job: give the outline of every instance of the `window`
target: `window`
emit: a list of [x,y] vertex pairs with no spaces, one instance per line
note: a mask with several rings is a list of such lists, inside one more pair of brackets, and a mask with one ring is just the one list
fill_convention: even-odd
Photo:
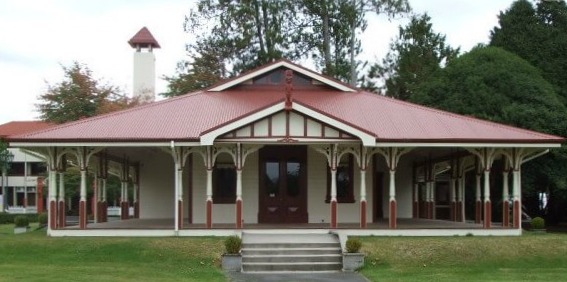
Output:
[[[337,167],[336,179],[337,195],[337,203],[355,203],[354,196],[353,179],[353,159],[351,155],[347,156],[349,157],[343,158]],[[326,203],[329,203],[331,198],[331,174],[328,169],[327,178],[327,190]]]
[[218,204],[224,204],[228,203],[233,204],[236,200],[236,170],[233,164],[216,164],[213,171],[213,203]]

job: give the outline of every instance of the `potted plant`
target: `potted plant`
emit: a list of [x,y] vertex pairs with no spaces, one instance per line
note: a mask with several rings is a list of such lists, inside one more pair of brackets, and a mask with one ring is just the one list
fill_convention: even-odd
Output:
[[359,252],[362,245],[362,242],[357,238],[350,238],[346,240],[345,251],[343,254],[343,271],[355,271],[360,268],[364,265],[364,254]]
[[15,229],[14,227],[14,233],[17,234],[24,233],[28,231],[29,227],[29,221],[28,217],[21,215],[19,215],[14,218]]
[[531,230],[535,232],[536,233],[544,233],[546,232],[545,225],[545,221],[543,218],[539,217],[536,217],[531,220]]
[[242,240],[238,235],[234,235],[227,238],[224,242],[225,248],[225,252],[222,256],[222,266],[223,270],[227,271],[236,272],[241,271],[242,259],[240,251],[241,250]]

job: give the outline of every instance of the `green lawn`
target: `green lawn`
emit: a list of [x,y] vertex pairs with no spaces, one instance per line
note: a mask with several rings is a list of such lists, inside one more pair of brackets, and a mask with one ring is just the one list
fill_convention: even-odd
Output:
[[522,237],[449,237],[439,238],[377,237],[363,238],[363,251],[367,254],[366,265],[360,272],[373,281],[534,281],[565,281],[567,277],[567,234],[546,234],[538,235],[526,231]]
[[13,235],[13,225],[0,225],[0,281],[179,281],[225,281],[226,279],[220,268],[219,259],[223,249],[222,239],[217,238],[119,238],[50,238],[45,235],[45,230],[38,230],[21,235]]
[[[13,225],[0,225],[0,281],[194,281],[227,281],[220,268],[219,258],[223,248],[222,238],[191,238],[187,237],[173,238],[50,238],[45,235],[45,230],[37,230],[21,235],[13,235]],[[564,281],[567,276],[567,234],[553,234],[535,235],[528,232],[522,237],[435,237],[420,238],[398,237],[363,237],[363,251],[367,254],[366,265],[360,272],[373,281],[488,281],[492,280],[527,281]]]

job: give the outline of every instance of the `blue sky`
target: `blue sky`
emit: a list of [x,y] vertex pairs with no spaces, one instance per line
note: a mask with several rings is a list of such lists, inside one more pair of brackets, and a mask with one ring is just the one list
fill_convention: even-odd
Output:
[[[177,62],[185,57],[185,44],[191,40],[191,36],[183,32],[183,21],[195,1],[187,0],[103,0],[91,1],[55,0],[0,0],[0,73],[2,88],[0,103],[0,124],[15,120],[30,120],[38,117],[35,107],[37,97],[46,90],[47,82],[54,84],[62,80],[61,65],[68,65],[73,61],[83,62],[93,71],[94,76],[119,87],[130,93],[132,81],[132,50],[127,42],[141,27],[147,26],[163,48],[155,51],[156,57],[157,93],[165,91],[167,85],[160,77],[173,74]],[[448,43],[454,47],[460,46],[462,51],[466,51],[479,43],[487,43],[491,29],[496,25],[499,12],[508,8],[513,0],[409,0],[416,13],[426,12],[431,16],[434,30],[447,36]],[[369,25],[362,37],[364,53],[359,58],[371,60],[381,59],[388,50],[388,45],[397,32],[398,25],[405,23],[405,19],[388,20],[384,17],[369,17]]]

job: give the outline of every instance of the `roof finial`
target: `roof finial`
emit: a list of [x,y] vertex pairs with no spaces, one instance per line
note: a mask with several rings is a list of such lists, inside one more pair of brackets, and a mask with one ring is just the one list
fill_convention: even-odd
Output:
[[293,83],[292,85],[293,75],[293,71],[291,70],[286,70],[285,73],[285,77],[286,87],[285,85],[286,94],[285,109],[288,111],[292,109],[292,99],[291,97],[293,89]]

